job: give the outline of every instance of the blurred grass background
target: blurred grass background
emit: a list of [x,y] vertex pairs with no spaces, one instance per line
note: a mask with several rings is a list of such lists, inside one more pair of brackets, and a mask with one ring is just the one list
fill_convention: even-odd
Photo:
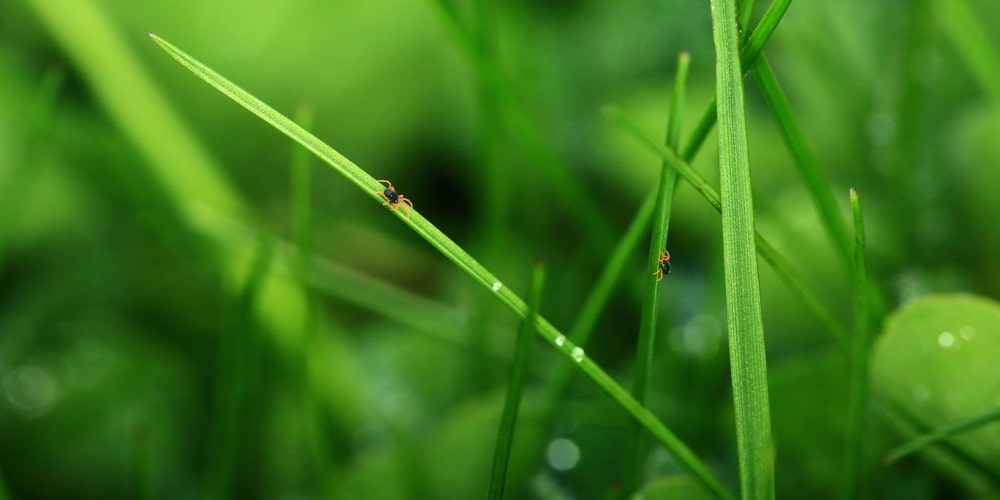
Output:
[[[501,93],[461,43],[439,3],[432,0],[377,2],[173,2],[169,5],[107,0],[0,0],[0,474],[11,498],[208,497],[470,498],[484,495],[518,321],[425,243],[315,160],[306,185],[311,197],[308,234],[293,236],[292,164],[295,145],[178,67],[146,35],[161,34],[286,114],[310,110],[311,130],[375,176],[388,179],[429,219],[523,296],[535,260],[548,262],[540,313],[566,332],[614,246],[659,175],[659,159],[600,117],[601,107],[617,104],[662,136],[678,51],[691,52],[684,134],[714,95],[714,57],[708,3],[685,0],[512,2],[490,8],[456,3],[460,23],[485,36],[472,45],[494,57],[508,85]],[[877,2],[794,3],[765,49],[821,170],[847,216],[849,187],[856,187],[865,204],[870,272],[889,308],[932,293],[965,292],[1000,298],[1000,196],[1000,83],[971,63],[955,36],[981,29],[989,38],[972,50],[988,60],[1000,51],[1000,8],[987,0],[969,0],[974,27],[928,0]],[[670,238],[673,272],[662,286],[660,327],[648,404],[731,487],[738,485],[729,383],[718,214],[683,183],[675,196]],[[767,266],[760,267],[779,497],[827,497],[838,481],[846,420],[847,362],[827,333]],[[562,359],[546,349],[534,350],[506,491],[511,497],[601,498],[620,482],[629,417],[580,376],[549,423],[532,394]],[[757,226],[846,325],[851,321],[850,275],[826,236],[763,99],[746,79]],[[885,468],[876,459],[903,439],[877,412],[871,412],[862,484],[872,498],[946,498],[996,495],[1000,444],[982,453],[973,471],[918,457]],[[633,370],[645,266],[642,246],[599,324],[587,354],[625,383]],[[644,462],[646,480],[678,473],[670,455],[655,447]],[[713,138],[693,165],[717,183]],[[310,242],[304,260],[278,239]]]

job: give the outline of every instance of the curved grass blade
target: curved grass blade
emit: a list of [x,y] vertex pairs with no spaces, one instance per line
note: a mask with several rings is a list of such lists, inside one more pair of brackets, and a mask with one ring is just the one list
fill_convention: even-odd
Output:
[[714,42],[716,53],[716,80],[718,111],[720,180],[722,209],[723,252],[732,382],[742,498],[764,499],[773,497],[773,458],[763,325],[759,285],[745,108],[738,48],[738,32],[734,0],[711,0]]
[[854,279],[854,330],[851,344],[849,392],[846,444],[843,483],[840,498],[848,499],[861,497],[859,490],[864,421],[869,393],[869,353],[870,349],[868,285],[866,271],[866,240],[860,201],[853,187],[850,193],[855,235],[853,275]]
[[957,421],[916,437],[890,451],[883,459],[883,463],[888,464],[894,463],[909,455],[927,448],[959,434],[975,430],[987,425],[1000,421],[1000,407],[996,407],[975,415]]
[[537,265],[533,273],[532,285],[528,295],[528,314],[523,322],[518,335],[511,370],[509,386],[496,441],[493,468],[487,498],[495,500],[503,498],[507,472],[519,408],[525,382],[530,350],[534,335],[535,324],[538,314],[541,293],[544,283],[545,272],[543,266]]
[[[200,78],[315,154],[381,204],[384,199],[378,194],[383,188],[373,177],[294,122],[165,40],[151,33],[153,40],[170,55]],[[545,319],[539,316],[536,323],[538,333],[569,360],[574,363],[603,390],[623,407],[626,411],[643,424],[705,488],[719,498],[730,498],[730,494],[695,455],[669,429],[619,385],[577,346],[563,335]],[[514,312],[522,318],[527,317],[527,306],[524,301],[500,282],[496,277],[415,210],[410,217],[400,211],[396,213],[397,217],[411,228]]]

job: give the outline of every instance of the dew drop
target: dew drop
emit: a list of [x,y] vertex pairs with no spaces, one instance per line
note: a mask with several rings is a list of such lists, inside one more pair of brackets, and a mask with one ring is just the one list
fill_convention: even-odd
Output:
[[499,291],[502,286],[503,285],[499,282],[494,282],[492,286],[492,290],[495,291]]
[[953,333],[946,331],[938,335],[937,341],[940,346],[944,348],[950,348],[954,345],[955,337]]
[[573,441],[563,438],[556,438],[551,441],[547,447],[546,458],[549,465],[554,469],[561,471],[567,471],[573,469],[578,464],[580,457],[580,449]]
[[555,344],[560,347],[564,346],[566,341],[566,337],[563,335],[558,335],[555,340]]
[[578,363],[582,362],[585,356],[585,353],[583,349],[579,347],[574,347],[571,352],[572,359]]

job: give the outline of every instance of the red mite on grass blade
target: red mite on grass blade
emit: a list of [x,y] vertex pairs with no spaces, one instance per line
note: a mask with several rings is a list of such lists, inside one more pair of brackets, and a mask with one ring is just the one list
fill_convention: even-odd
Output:
[[[410,218],[410,215],[413,205],[411,201],[403,195],[399,194],[394,188],[391,182],[387,180],[378,180],[379,183],[387,184],[387,187],[382,191],[373,191],[374,194],[379,194],[384,197],[386,201],[382,204],[383,206],[389,204],[392,206],[392,211],[396,211],[401,206],[407,209],[407,218]],[[410,206],[402,205],[400,203],[405,203]]]
[[659,261],[659,268],[653,274],[658,276],[657,282],[658,281],[662,280],[665,275],[670,274],[671,268],[669,261],[670,259],[670,255],[668,251],[662,251]]

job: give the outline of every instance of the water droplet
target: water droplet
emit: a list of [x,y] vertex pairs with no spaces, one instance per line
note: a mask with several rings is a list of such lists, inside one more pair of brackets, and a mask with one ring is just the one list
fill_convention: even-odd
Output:
[[937,341],[940,346],[944,348],[949,348],[953,346],[955,341],[955,337],[953,333],[946,331],[938,335]]
[[566,337],[563,335],[558,335],[555,340],[555,344],[560,347],[564,346],[566,341]]
[[546,460],[551,467],[559,471],[567,471],[573,469],[578,464],[580,457],[580,449],[573,441],[563,438],[555,438],[548,445],[546,453]]
[[963,340],[969,341],[973,339],[975,335],[975,329],[970,325],[964,325],[960,330],[960,335]]
[[584,358],[585,354],[584,350],[579,347],[574,347],[571,352],[572,359],[578,363],[582,362]]
[[502,286],[503,285],[499,282],[494,282],[492,286],[492,290],[495,291],[499,291]]

